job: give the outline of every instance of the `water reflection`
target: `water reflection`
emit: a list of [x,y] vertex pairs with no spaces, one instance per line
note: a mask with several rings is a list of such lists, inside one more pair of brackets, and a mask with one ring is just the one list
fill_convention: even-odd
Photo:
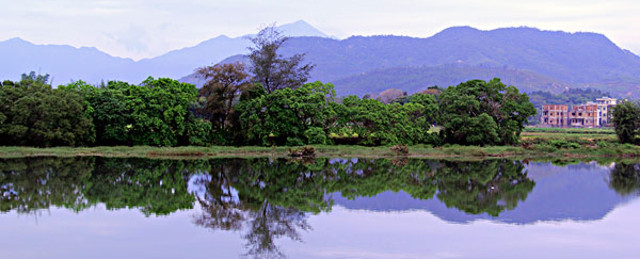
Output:
[[617,163],[611,171],[609,186],[613,189],[618,193],[622,195],[626,195],[637,194],[640,190],[640,164]]
[[300,242],[302,233],[312,230],[307,219],[312,215],[330,211],[336,204],[347,208],[383,210],[425,209],[447,221],[456,222],[484,218],[506,222],[527,223],[539,220],[598,219],[624,199],[620,195],[635,197],[640,189],[640,164],[616,164],[605,178],[584,174],[557,173],[553,170],[598,171],[587,164],[569,165],[560,167],[543,164],[525,165],[522,161],[504,160],[490,160],[471,162],[460,162],[406,159],[398,160],[374,159],[318,159],[311,161],[294,161],[266,158],[248,159],[173,160],[94,158],[69,158],[0,159],[0,211],[5,212],[14,211],[21,214],[37,213],[52,206],[65,208],[78,212],[102,203],[110,210],[137,209],[146,216],[167,215],[179,210],[194,210],[193,220],[196,225],[215,231],[234,231],[244,238],[247,255],[257,257],[284,257],[283,253],[275,241],[283,237]]

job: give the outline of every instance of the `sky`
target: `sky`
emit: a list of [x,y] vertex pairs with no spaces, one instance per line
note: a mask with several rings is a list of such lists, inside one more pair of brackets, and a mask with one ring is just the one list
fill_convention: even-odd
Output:
[[533,1],[491,0],[476,1],[468,0],[429,1],[423,0],[386,1],[382,0],[271,0],[183,0],[179,1],[157,0],[0,0],[2,11],[0,18],[0,41],[18,37],[37,44],[64,44],[79,47],[95,47],[114,56],[130,58],[136,60],[158,56],[172,50],[192,46],[222,34],[233,37],[254,33],[260,28],[273,23],[282,24],[303,20],[327,34],[341,39],[354,35],[401,35],[417,37],[428,37],[448,27],[466,25],[485,30],[507,27],[527,26],[547,30],[574,32],[595,32],[604,34],[621,48],[640,54],[640,0],[537,0]]

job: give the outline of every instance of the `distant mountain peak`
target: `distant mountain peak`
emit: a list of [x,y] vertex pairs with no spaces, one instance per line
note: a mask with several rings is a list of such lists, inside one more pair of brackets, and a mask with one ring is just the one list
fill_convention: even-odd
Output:
[[13,44],[33,44],[23,39],[18,37],[14,37],[4,41],[1,41],[0,43]]
[[298,20],[298,21],[291,23],[281,25],[277,27],[284,35],[291,37],[301,37],[305,36],[320,37],[328,37],[328,35],[319,30],[303,20]]

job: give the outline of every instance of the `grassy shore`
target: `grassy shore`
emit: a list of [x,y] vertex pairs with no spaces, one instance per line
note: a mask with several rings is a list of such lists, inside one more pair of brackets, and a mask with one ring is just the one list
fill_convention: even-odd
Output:
[[[595,160],[616,158],[621,159],[640,159],[640,146],[625,144],[619,144],[615,135],[612,130],[593,129],[552,129],[528,128],[521,136],[521,145],[515,146],[488,146],[484,147],[472,146],[447,145],[436,147],[425,145],[410,146],[407,157],[436,158],[482,159],[499,157],[525,159],[591,159]],[[47,156],[67,157],[72,156],[134,157],[163,158],[243,157],[281,157],[288,156],[290,147],[225,147],[221,146],[205,147],[160,147],[138,146],[130,147],[118,146],[116,147],[85,147],[81,148],[65,147],[43,148],[21,147],[0,147],[0,158]],[[315,148],[317,157],[391,157],[406,156],[392,151],[390,147],[338,146],[316,145]]]

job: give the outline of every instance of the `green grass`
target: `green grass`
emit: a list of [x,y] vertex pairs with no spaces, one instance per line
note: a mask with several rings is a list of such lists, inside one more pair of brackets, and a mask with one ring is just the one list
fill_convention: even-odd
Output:
[[[506,158],[529,159],[565,159],[640,159],[640,146],[619,143],[616,136],[611,129],[565,129],[527,128],[521,136],[521,144],[517,146],[489,146],[483,147],[473,146],[446,145],[439,147],[433,147],[429,145],[420,145],[410,146],[407,157],[428,158],[467,159]],[[238,147],[215,146],[209,147],[183,147],[118,146],[114,147],[84,147],[80,148],[66,147],[43,148],[23,147],[0,147],[0,158],[17,157],[52,156],[66,157],[71,156],[137,157],[160,158],[179,158],[184,159],[208,157],[283,157],[288,156],[290,147],[258,147],[254,146]],[[316,149],[316,155],[320,157],[368,157],[372,158],[383,157],[404,157],[405,155],[396,153],[387,146],[374,147],[314,145]]]
[[576,134],[574,133],[593,134],[615,134],[615,131],[611,128],[552,128],[532,127],[526,127],[524,132],[532,132],[555,133],[569,133]]

